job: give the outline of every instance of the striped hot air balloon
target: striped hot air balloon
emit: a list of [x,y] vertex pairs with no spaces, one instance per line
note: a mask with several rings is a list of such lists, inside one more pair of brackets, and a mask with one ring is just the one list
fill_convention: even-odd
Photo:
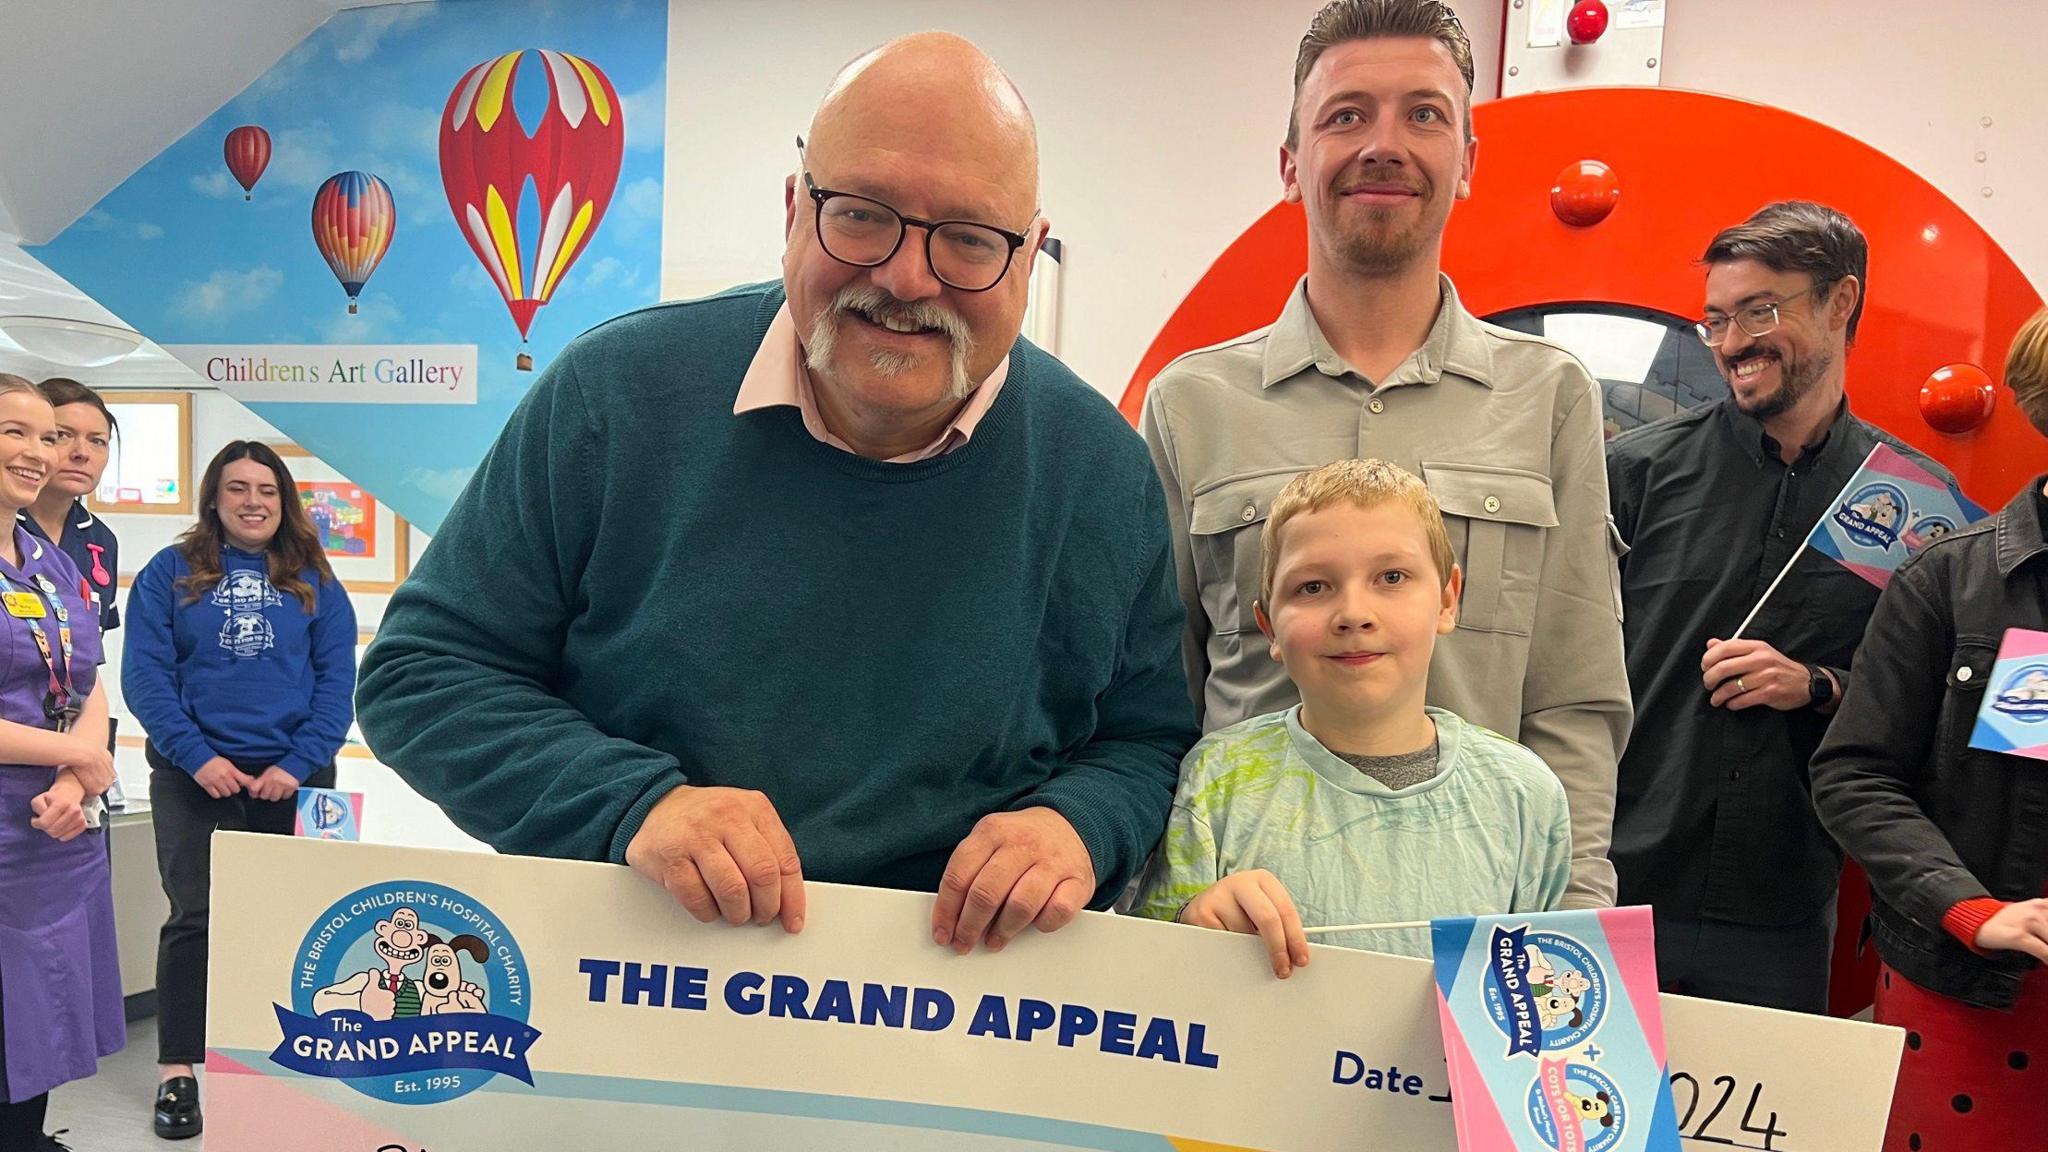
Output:
[[251,199],[254,185],[259,181],[271,158],[272,146],[270,137],[266,130],[256,125],[244,125],[231,130],[226,137],[223,145],[224,159],[231,174],[245,191],[245,200]]
[[349,297],[348,312],[357,313],[357,296],[388,250],[395,230],[396,214],[392,193],[382,178],[358,170],[335,174],[322,184],[314,197],[311,220],[316,245]]
[[[441,123],[439,153],[444,186],[455,221],[502,296],[524,342],[537,310],[551,299],[564,275],[594,236],[616,186],[624,149],[623,108],[607,75],[587,60],[557,50],[514,51],[477,65],[464,74],[450,94]],[[551,95],[545,111],[529,135],[514,111],[512,93],[525,62],[537,59]],[[532,252],[522,252],[519,218],[522,191],[530,180],[535,188],[541,218]],[[530,369],[531,357],[522,350],[517,367]],[[537,70],[527,67],[529,83]]]

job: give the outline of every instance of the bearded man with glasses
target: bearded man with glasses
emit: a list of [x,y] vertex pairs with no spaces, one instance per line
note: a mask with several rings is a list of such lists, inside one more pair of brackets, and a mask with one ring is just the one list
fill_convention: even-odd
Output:
[[1784,201],[1715,236],[1705,252],[1705,310],[1696,329],[1730,387],[1727,398],[1617,436],[1608,447],[1609,488],[1616,523],[1630,549],[1621,566],[1626,661],[1638,722],[1620,766],[1612,849],[1622,903],[1654,905],[1659,976],[1668,991],[1806,1012],[1825,1012],[1839,854],[1815,815],[1807,769],[1833,714],[1879,590],[1818,552],[1805,551],[1739,639],[1729,638],[1877,443],[1885,443],[1947,479],[1947,470],[1847,409],[1847,358],[1862,315],[1867,281],[1867,242],[1854,223],[1831,207]]
[[1197,737],[1178,656],[1182,620],[1163,499],[1142,440],[1097,392],[1019,336],[1032,263],[1049,226],[1039,211],[1036,128],[1012,82],[970,42],[933,32],[891,42],[848,65],[818,108],[787,185],[782,280],[622,316],[573,342],[535,385],[392,604],[363,665],[359,722],[377,754],[467,831],[503,851],[626,863],[661,884],[698,920],[803,927],[806,878],[937,892],[928,932],[944,947],[1000,949],[1030,927],[1050,932],[1120,893],[1162,833],[1181,758]]

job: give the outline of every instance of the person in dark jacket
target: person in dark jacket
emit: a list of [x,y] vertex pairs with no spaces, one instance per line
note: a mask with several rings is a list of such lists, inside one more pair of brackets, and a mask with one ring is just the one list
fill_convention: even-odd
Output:
[[[2048,763],[1969,746],[1986,694],[2009,690],[1991,680],[1998,651],[2012,630],[2048,631],[2048,478],[2039,475],[1997,515],[1932,543],[1898,571],[1876,606],[1841,707],[1811,765],[1814,800],[1826,828],[1871,876],[1875,939],[1882,961],[1874,1018],[1907,1029],[1906,1049],[1885,1146],[1886,1152],[2035,1147],[2048,1120],[2048,832]],[[2008,357],[2006,379],[2021,410],[2048,437],[2048,309],[2024,325]]]
[[172,912],[161,933],[157,970],[160,1080],[154,1122],[157,1135],[174,1140],[199,1134],[202,1127],[194,1065],[204,1056],[211,834],[218,830],[292,833],[299,786],[333,787],[336,760],[351,725],[357,627],[349,596],[325,557],[291,474],[273,449],[257,441],[232,441],[215,456],[204,475],[199,522],[142,568],[130,593],[122,674],[123,698],[145,731],[159,869]]

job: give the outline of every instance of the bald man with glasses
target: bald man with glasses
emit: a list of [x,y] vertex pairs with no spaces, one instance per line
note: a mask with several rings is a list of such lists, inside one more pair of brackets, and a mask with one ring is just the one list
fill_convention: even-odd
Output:
[[662,885],[697,919],[803,928],[806,878],[935,892],[929,934],[942,947],[999,949],[1028,929],[1052,931],[1120,893],[1162,834],[1180,759],[1197,737],[1178,654],[1183,622],[1162,495],[1142,440],[1100,395],[1019,335],[1033,260],[1049,226],[1039,211],[1036,127],[1011,81],[970,42],[936,32],[895,40],[850,64],[820,103],[787,185],[782,279],[622,316],[575,340],[535,385],[390,608],[363,665],[359,721],[376,753],[470,833],[503,851],[626,863]]
[[1623,903],[1654,906],[1659,973],[1667,991],[1814,1013],[1825,1012],[1840,855],[1814,813],[1808,771],[1879,593],[1876,587],[1817,552],[1804,552],[1738,639],[1731,636],[1876,444],[1885,443],[1946,478],[1942,467],[1848,410],[1846,359],[1862,315],[1868,264],[1866,240],[1852,221],[1822,204],[1775,203],[1716,236],[1705,251],[1705,309],[1696,329],[1729,386],[1726,398],[1620,435],[1608,447],[1609,490],[1617,526],[1630,549],[1621,565],[1626,664],[1638,723],[1620,764],[1612,859]]

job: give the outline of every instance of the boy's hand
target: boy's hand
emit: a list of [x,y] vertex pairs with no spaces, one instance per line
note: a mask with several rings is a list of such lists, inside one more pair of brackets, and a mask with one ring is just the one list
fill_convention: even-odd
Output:
[[1260,936],[1266,945],[1275,976],[1286,979],[1296,967],[1307,967],[1310,961],[1307,940],[1291,896],[1276,877],[1263,869],[1231,874],[1198,895],[1183,908],[1178,918],[1184,924]]

